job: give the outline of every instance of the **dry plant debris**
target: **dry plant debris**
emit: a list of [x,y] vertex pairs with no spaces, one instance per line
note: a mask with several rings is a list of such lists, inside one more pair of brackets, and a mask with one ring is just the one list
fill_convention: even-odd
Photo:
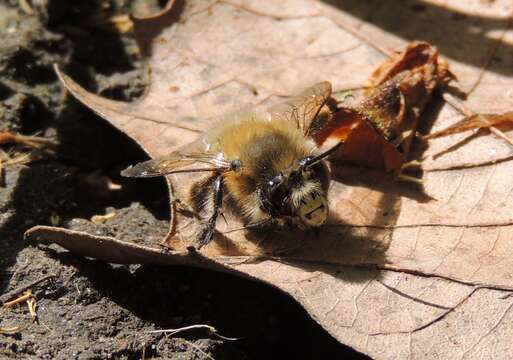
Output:
[[7,167],[15,165],[23,165],[39,159],[46,155],[52,154],[56,145],[55,141],[45,138],[37,136],[29,136],[7,132],[0,132],[0,146],[7,145],[11,146],[10,151],[5,151],[0,148],[0,186],[4,186],[5,180],[5,172]]
[[[503,127],[507,129],[510,128],[513,123],[513,112],[508,112],[501,114],[473,114],[466,117],[450,127],[425,135],[423,139],[432,139],[459,133],[471,130],[482,129],[488,129],[493,132],[492,128]],[[512,140],[504,137],[502,132],[495,135],[497,135],[504,139],[508,142],[513,145]]]
[[[513,291],[513,219],[511,146],[485,135],[463,143],[435,160],[434,156],[464,138],[465,133],[450,136],[430,139],[422,162],[424,191],[431,199],[369,171],[347,173],[337,168],[330,192],[332,219],[318,234],[296,232],[261,234],[244,231],[236,219],[225,213],[227,224],[220,223],[215,241],[201,253],[187,254],[179,237],[172,237],[173,250],[166,250],[150,244],[139,244],[54,227],[37,227],[27,231],[27,237],[55,242],[77,253],[116,263],[188,264],[241,274],[270,283],[291,295],[335,338],[377,359],[418,357],[505,358],[511,353],[513,301],[504,295]],[[223,114],[246,102],[266,105],[325,79],[332,81],[335,90],[362,85],[368,74],[388,57],[387,50],[405,48],[408,42],[404,38],[428,38],[447,58],[463,89],[473,89],[465,104],[479,114],[503,114],[512,110],[513,100],[507,93],[513,87],[509,19],[513,5],[506,0],[487,5],[480,2],[422,2],[450,19],[451,14],[465,15],[451,36],[434,32],[432,22],[410,22],[416,11],[388,1],[371,15],[384,26],[372,26],[350,12],[368,8],[361,4],[333,6],[319,1],[264,1],[190,1],[179,9],[170,7],[157,16],[134,20],[135,32],[152,67],[152,83],[145,97],[132,104],[107,100],[87,91],[61,72],[61,81],[74,96],[140,144],[153,157],[162,156],[194,140],[199,132],[207,128],[213,117]],[[451,126],[462,119],[460,112],[445,104],[436,115],[433,133]],[[498,31],[487,33],[482,47],[475,47],[476,34],[467,29],[490,26],[491,17]],[[406,23],[403,38],[386,31],[392,13],[394,24]],[[171,196],[177,192],[171,185],[190,180],[174,176],[169,178]],[[178,216],[173,218],[174,227],[182,225]],[[488,60],[497,55],[502,63]],[[483,73],[479,68],[491,64]]]
[[3,307],[8,308],[10,308],[16,305],[26,302],[30,299],[34,297],[34,296],[30,290],[27,290],[21,295],[15,299],[12,300],[4,303],[3,306]]
[[37,318],[36,308],[37,304],[35,297],[32,293],[31,290],[26,290],[22,295],[15,299],[11,301],[7,302],[3,304],[3,307],[7,308],[11,308],[17,305],[19,305],[23,303],[26,303],[30,314],[34,322]]
[[440,60],[438,50],[433,45],[423,42],[415,42],[408,45],[404,51],[395,54],[376,69],[368,80],[363,99],[356,108],[342,106],[337,109],[323,131],[316,138],[318,144],[344,140],[344,146],[331,157],[332,161],[371,167],[398,172],[406,162],[412,142],[416,135],[419,119],[436,89],[443,89],[453,79],[446,62]]
[[91,221],[94,223],[104,223],[109,220],[115,217],[116,215],[116,213],[114,212],[110,212],[110,213],[103,215],[94,215],[91,217]]
[[209,335],[217,337],[223,340],[234,341],[242,339],[239,338],[228,337],[221,335],[215,327],[209,325],[201,324],[196,324],[174,329],[170,329],[154,330],[147,332],[150,333],[164,333],[172,336],[173,335],[186,331],[201,329],[206,330]]
[[31,282],[28,284],[21,287],[8,292],[0,296],[0,302],[4,305],[8,304],[10,299],[17,297],[18,303],[20,298],[19,296],[24,293],[28,291],[33,287],[49,280],[55,278],[55,275],[51,274],[42,277],[36,280]]
[[[316,137],[317,143],[321,146],[326,143],[331,144],[338,141],[344,141],[344,146],[330,158],[334,163],[348,163],[360,166],[366,166],[395,172],[398,177],[407,180],[416,180],[408,176],[403,175],[402,171],[410,165],[421,165],[415,161],[407,162],[412,141],[417,136],[424,140],[437,138],[472,130],[488,129],[496,135],[513,145],[513,140],[506,136],[497,126],[510,130],[513,120],[513,111],[502,114],[474,114],[451,96],[447,101],[466,117],[445,129],[424,135],[419,135],[417,131],[419,120],[436,89],[441,92],[449,90],[449,83],[456,78],[450,73],[447,62],[439,59],[439,52],[433,45],[423,42],[415,42],[408,45],[404,51],[394,54],[375,70],[367,82],[363,99],[357,107],[342,106],[337,108],[325,127]],[[458,86],[453,86],[452,90],[456,90]]]
[[[33,281],[28,284],[4,294],[0,296],[0,302],[4,308],[11,308],[26,303],[33,322],[38,321],[37,310],[37,300],[31,289],[32,288],[56,277],[54,276],[56,275],[50,274]],[[0,334],[7,335],[13,335],[18,333],[25,327],[17,326],[10,327],[0,327]]]
[[12,335],[16,334],[20,331],[20,327],[16,326],[11,326],[13,327],[0,327],[0,334],[5,335]]

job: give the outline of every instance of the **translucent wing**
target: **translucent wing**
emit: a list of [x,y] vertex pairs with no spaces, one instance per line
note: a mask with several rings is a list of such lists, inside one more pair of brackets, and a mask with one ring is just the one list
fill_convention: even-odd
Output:
[[121,175],[127,177],[154,177],[167,175],[177,173],[203,172],[224,171],[230,169],[231,163],[223,159],[221,153],[217,152],[211,152],[205,149],[205,144],[201,141],[197,141],[184,148],[171,153],[166,156],[139,163],[122,171]]
[[332,88],[332,84],[326,81],[316,84],[306,89],[300,94],[282,103],[270,107],[268,110],[272,118],[283,119],[294,122],[303,133],[306,136],[311,136],[316,123],[316,119],[320,113],[322,108],[331,96]]

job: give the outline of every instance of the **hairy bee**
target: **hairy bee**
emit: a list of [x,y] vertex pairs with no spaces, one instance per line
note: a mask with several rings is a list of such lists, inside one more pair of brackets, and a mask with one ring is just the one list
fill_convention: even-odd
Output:
[[318,227],[325,223],[328,216],[327,192],[330,180],[329,171],[324,159],[340,147],[341,142],[321,154],[313,139],[314,134],[320,130],[329,113],[321,112],[331,95],[331,83],[321,82],[307,89],[301,94],[284,103],[273,106],[266,111],[252,111],[239,113],[226,118],[204,134],[187,149],[174,152],[163,158],[146,161],[124,170],[121,175],[129,177],[152,177],[179,173],[202,172],[207,175],[189,186],[189,199],[185,199],[186,204],[195,214],[202,214],[202,229],[198,235],[197,244],[200,248],[212,241],[217,218],[224,203],[243,218],[248,227],[257,226],[267,223],[287,224],[303,228]]

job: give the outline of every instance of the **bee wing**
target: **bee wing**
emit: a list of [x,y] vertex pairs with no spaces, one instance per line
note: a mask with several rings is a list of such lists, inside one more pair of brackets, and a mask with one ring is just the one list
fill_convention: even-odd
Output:
[[268,110],[272,118],[283,119],[294,122],[306,137],[310,135],[312,122],[315,120],[321,109],[326,103],[331,95],[332,89],[331,83],[325,81],[316,84],[306,89],[300,94],[282,103],[270,107]]
[[203,172],[222,171],[230,169],[230,162],[222,159],[219,152],[202,151],[199,143],[195,142],[186,149],[180,149],[163,157],[150,160],[136,164],[125,169],[120,174],[126,177],[152,177],[163,176],[176,173]]

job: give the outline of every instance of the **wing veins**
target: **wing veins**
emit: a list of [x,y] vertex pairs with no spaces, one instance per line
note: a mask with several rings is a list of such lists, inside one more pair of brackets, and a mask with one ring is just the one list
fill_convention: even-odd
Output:
[[298,128],[302,131],[305,136],[310,136],[310,127],[331,95],[331,84],[328,82],[321,82],[305,90],[299,95],[279,104],[272,106],[268,110],[272,117],[276,119],[286,120],[294,122]]
[[[178,153],[172,153],[165,157],[153,159],[129,167],[121,172],[121,176],[132,177],[152,177],[163,176],[178,173],[203,172],[223,172],[229,170],[231,163],[218,157],[218,154],[204,154],[194,153],[190,154]],[[210,167],[199,167],[204,164],[212,166]],[[198,167],[194,167],[196,164]]]

